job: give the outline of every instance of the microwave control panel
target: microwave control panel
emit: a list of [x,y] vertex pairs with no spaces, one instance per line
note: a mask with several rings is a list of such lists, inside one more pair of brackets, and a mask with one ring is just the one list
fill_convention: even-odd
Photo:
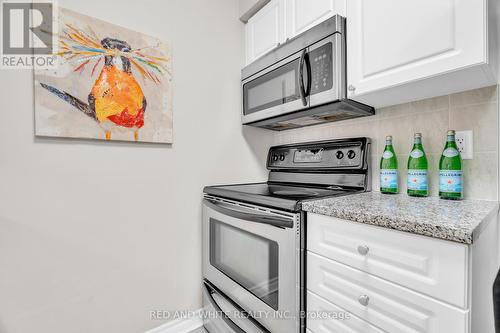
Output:
[[320,47],[313,50],[308,54],[311,68],[311,88],[310,93],[311,95],[319,93],[325,91],[331,90],[333,86],[333,58],[332,43],[328,41],[328,43]]
[[363,163],[363,153],[360,145],[346,145],[348,146],[317,148],[284,148],[272,150],[269,155],[268,167],[272,168],[295,169],[347,168],[351,168],[362,167]]

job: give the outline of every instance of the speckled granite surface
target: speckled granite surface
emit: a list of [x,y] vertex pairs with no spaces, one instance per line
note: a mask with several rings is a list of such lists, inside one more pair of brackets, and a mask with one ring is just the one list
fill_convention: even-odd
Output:
[[405,194],[391,195],[382,194],[378,192],[369,192],[347,196],[303,202],[302,207],[305,211],[334,217],[393,229],[462,243],[471,244],[477,237],[485,225],[498,210],[499,206],[497,202],[492,201],[470,200],[455,201],[439,199],[435,197],[421,198],[410,197]]

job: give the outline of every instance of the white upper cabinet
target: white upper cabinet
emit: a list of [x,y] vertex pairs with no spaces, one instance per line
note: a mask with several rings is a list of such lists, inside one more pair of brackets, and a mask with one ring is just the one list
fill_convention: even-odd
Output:
[[500,5],[498,0],[312,0],[273,0],[250,19],[246,26],[246,64],[250,63],[279,45],[334,15],[339,14],[346,17],[347,61],[347,76],[348,98],[373,106],[377,108],[497,84],[498,68],[498,50],[497,9]]
[[246,63],[248,64],[277,46],[281,43],[285,41],[285,0],[272,0],[251,18],[249,20],[245,27],[246,43]]
[[291,38],[301,33],[323,21],[337,14],[345,16],[345,0],[286,0],[287,34],[287,38]]
[[271,50],[288,39],[293,37],[301,33],[323,21],[337,14],[345,16],[346,0],[272,0],[252,17],[249,20],[245,27],[246,41],[246,63],[248,64]]
[[494,38],[493,23],[488,21],[488,0],[482,0],[376,0],[349,0],[346,6],[347,20],[348,89],[350,98],[378,107],[485,86],[496,83],[495,65],[493,57],[494,43],[488,42]]

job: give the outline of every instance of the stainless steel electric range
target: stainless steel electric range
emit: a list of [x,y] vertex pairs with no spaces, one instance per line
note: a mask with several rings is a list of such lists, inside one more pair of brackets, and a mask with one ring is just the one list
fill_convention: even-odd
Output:
[[305,234],[306,214],[301,210],[303,201],[345,195],[371,190],[369,161],[370,141],[366,138],[353,138],[270,147],[266,166],[270,170],[268,181],[263,183],[211,186],[204,188],[203,213],[203,284],[204,326],[211,333],[242,332],[305,333]]

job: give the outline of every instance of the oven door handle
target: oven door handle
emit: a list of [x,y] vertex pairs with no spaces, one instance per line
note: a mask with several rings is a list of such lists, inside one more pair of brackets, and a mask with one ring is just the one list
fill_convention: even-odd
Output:
[[206,283],[203,292],[213,308],[217,311],[217,315],[231,328],[233,332],[238,333],[246,333],[238,326],[225,314],[221,308],[216,302],[213,297],[211,293],[213,291]]
[[[245,323],[244,328],[248,331],[244,331],[241,327],[228,316],[226,311],[241,312],[246,314],[244,311],[234,305],[231,305],[232,310],[224,310],[217,302],[212,295],[215,294],[224,299],[227,298],[217,292],[212,286],[205,282],[204,285],[203,292],[205,297],[213,308],[217,311],[217,314],[234,333],[271,333],[265,329],[261,329],[255,321],[255,320],[249,317],[247,319],[249,323]],[[232,301],[227,300],[228,306]]]
[[283,218],[276,216],[250,213],[246,211],[242,211],[235,209],[222,206],[219,202],[205,199],[205,205],[218,212],[222,214],[227,215],[239,219],[252,222],[266,224],[278,227],[285,228],[293,228],[294,221],[288,218]]

